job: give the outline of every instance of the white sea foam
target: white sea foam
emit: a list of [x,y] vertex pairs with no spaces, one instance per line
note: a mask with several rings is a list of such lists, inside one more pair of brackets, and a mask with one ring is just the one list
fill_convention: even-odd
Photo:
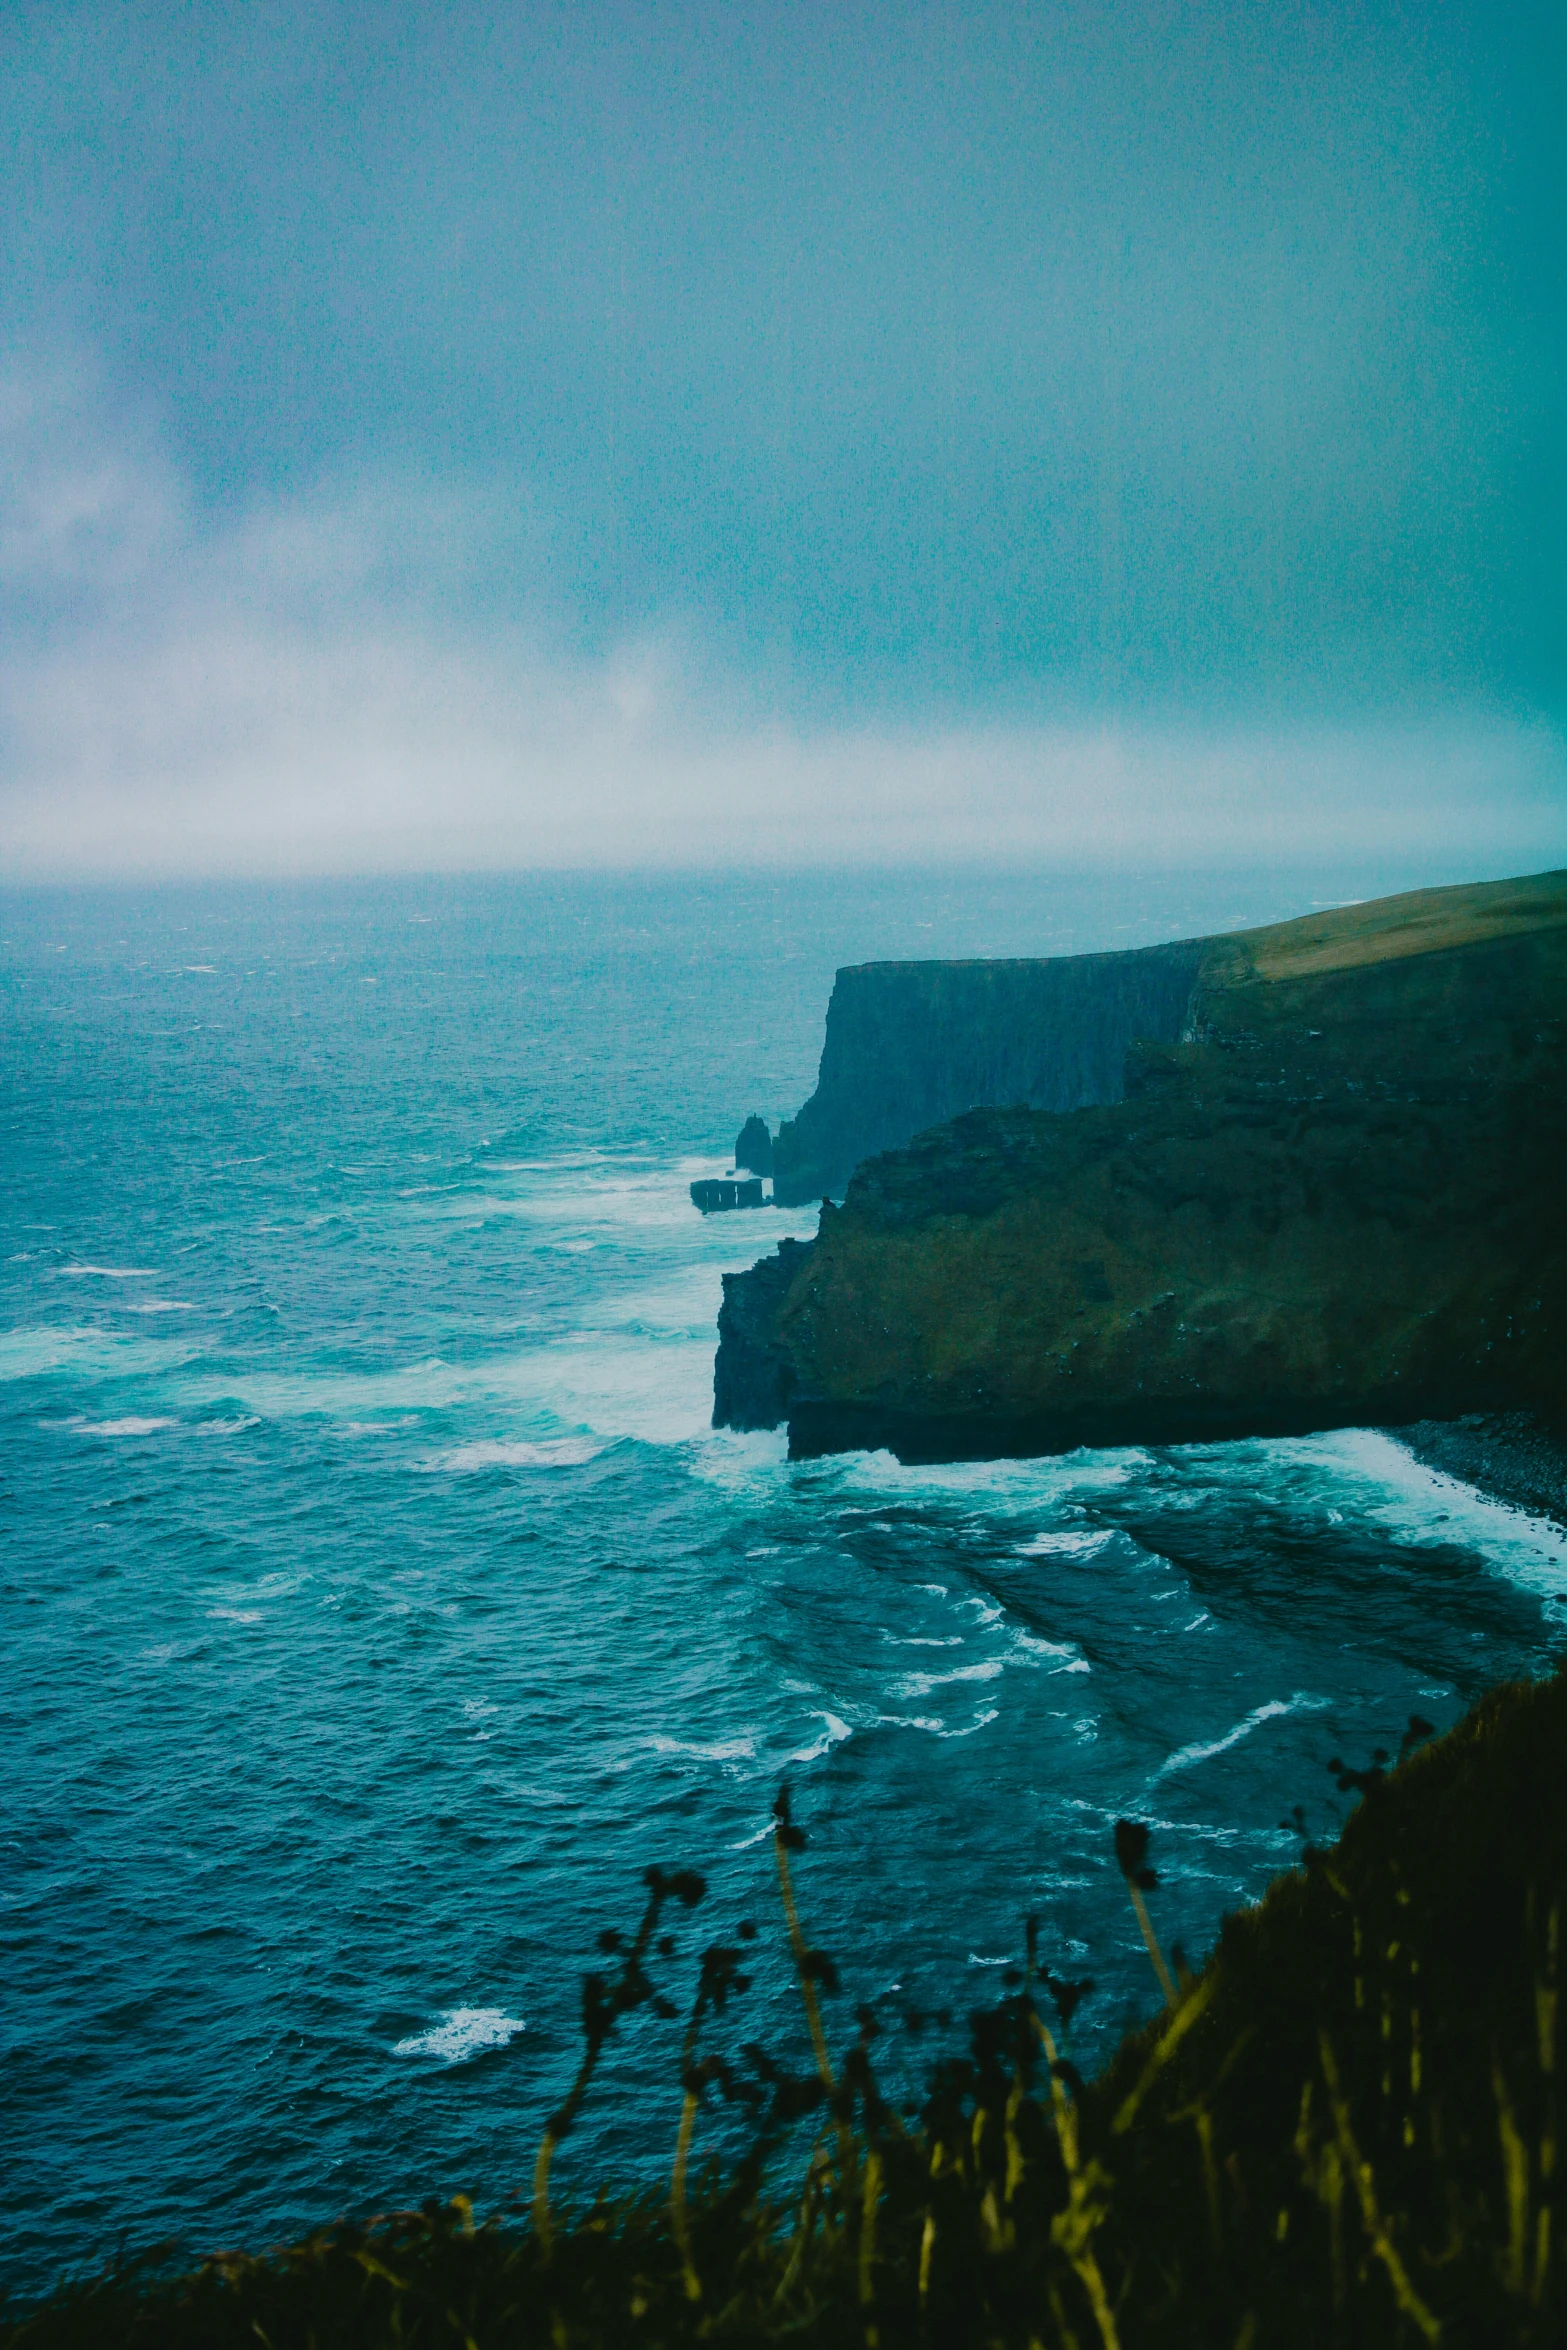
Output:
[[1020,1547],[1017,1555],[1022,1557],[1057,1556],[1076,1560],[1092,1558],[1114,1540],[1114,1530],[1083,1529],[1057,1532],[1042,1532]]
[[465,2062],[491,2049],[503,2047],[526,2028],[524,2022],[494,2008],[461,2007],[443,2011],[437,2022],[424,2032],[406,2037],[395,2044],[392,2053],[400,2057],[426,2058],[449,2065]]
[[1352,1481],[1357,1486],[1356,1505],[1404,1539],[1462,1544],[1479,1552],[1495,1569],[1549,1601],[1567,1603],[1567,1529],[1486,1494],[1463,1481],[1419,1462],[1401,1442],[1377,1429],[1355,1429],[1281,1443],[1277,1448],[1284,1457]]
[[853,1734],[850,1726],[831,1712],[822,1711],[814,1716],[825,1724],[824,1732],[808,1747],[789,1754],[785,1759],[787,1763],[805,1763],[819,1759]]
[[116,1267],[93,1264],[71,1264],[58,1269],[61,1278],[97,1277],[118,1280],[137,1280],[157,1278],[157,1269]]
[[747,1736],[705,1744],[679,1741],[663,1735],[654,1735],[645,1742],[649,1747],[660,1753],[682,1755],[705,1761],[723,1762],[753,1759],[755,1754],[754,1740]]
[[84,1381],[99,1376],[119,1378],[142,1372],[163,1372],[190,1359],[191,1349],[185,1340],[158,1340],[88,1325],[27,1325],[0,1332],[0,1380],[27,1379],[65,1370]]
[[1076,1655],[1074,1644],[1055,1642],[1019,1629],[1012,1634],[1013,1647],[1028,1656],[1048,1657],[1053,1659],[1072,1658]]
[[142,1315],[149,1315],[198,1310],[193,1301],[173,1300],[143,1300],[129,1304],[125,1310]]
[[226,1622],[242,1626],[256,1625],[264,1620],[262,1611],[220,1607],[207,1610],[207,1620]]
[[79,1432],[111,1437],[142,1436],[174,1427],[179,1424],[173,1417],[151,1417],[127,1416],[113,1420],[95,1421],[78,1418],[67,1423]]
[[990,1681],[999,1677],[1005,1668],[1001,1658],[990,1658],[976,1664],[954,1668],[951,1672],[930,1674],[917,1673],[908,1675],[888,1685],[888,1694],[903,1699],[918,1699],[929,1695],[937,1688],[952,1684]]
[[573,1437],[535,1441],[479,1441],[455,1447],[437,1456],[427,1466],[456,1474],[497,1467],[557,1468],[583,1464],[598,1456],[603,1447],[591,1438]]
[[1327,1700],[1297,1691],[1288,1701],[1273,1699],[1261,1704],[1217,1740],[1191,1743],[1170,1756],[1154,1775],[1155,1782],[1226,1751],[1247,1737],[1264,1723],[1300,1712],[1325,1710]]

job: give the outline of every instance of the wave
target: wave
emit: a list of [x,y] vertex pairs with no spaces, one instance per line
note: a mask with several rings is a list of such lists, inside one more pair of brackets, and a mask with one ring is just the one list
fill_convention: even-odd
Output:
[[137,1280],[157,1278],[157,1269],[115,1267],[92,1264],[70,1264],[57,1269],[60,1278],[98,1277],[117,1280]]
[[76,1418],[67,1423],[73,1430],[102,1436],[119,1437],[142,1436],[175,1427],[179,1424],[175,1417],[127,1416],[118,1419],[99,1421]]
[[575,1437],[536,1441],[481,1441],[460,1445],[436,1456],[428,1465],[431,1469],[455,1473],[471,1472],[496,1467],[560,1467],[582,1465],[598,1456],[604,1447],[591,1438]]
[[655,1735],[646,1742],[653,1750],[662,1753],[684,1755],[700,1760],[722,1762],[755,1759],[755,1743],[751,1737],[746,1736],[705,1745],[677,1740],[661,1735]]
[[490,2049],[503,2047],[527,2027],[524,2022],[494,2008],[461,2007],[444,2011],[435,2024],[422,2033],[411,2035],[394,2044],[392,2054],[402,2057],[427,2058],[450,2065],[466,2062]]
[[1298,1712],[1326,1710],[1328,1700],[1297,1691],[1288,1701],[1274,1699],[1259,1705],[1224,1735],[1214,1740],[1189,1744],[1170,1756],[1154,1775],[1154,1783],[1226,1751],[1244,1739],[1269,1720],[1283,1718]]
[[142,1371],[161,1373],[190,1361],[193,1349],[183,1339],[161,1340],[103,1329],[95,1325],[61,1325],[33,1324],[0,1331],[0,1381],[23,1380],[64,1372],[83,1380],[126,1377]]
[[839,1717],[830,1712],[822,1711],[814,1717],[823,1721],[826,1726],[819,1738],[809,1747],[790,1754],[784,1759],[789,1763],[805,1763],[819,1759],[852,1735],[851,1727]]

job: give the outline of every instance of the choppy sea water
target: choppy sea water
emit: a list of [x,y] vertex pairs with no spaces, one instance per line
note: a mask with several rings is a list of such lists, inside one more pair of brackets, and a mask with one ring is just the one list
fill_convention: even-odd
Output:
[[[128,2241],[271,2242],[337,2213],[466,2189],[491,2204],[519,2186],[573,2061],[578,1978],[601,1927],[630,1923],[647,1863],[701,1867],[711,1885],[685,1946],[759,1922],[757,1980],[732,2036],[795,2046],[765,1825],[783,1778],[811,1835],[799,1882],[812,1932],[841,1962],[846,1998],[966,2009],[994,1995],[1032,1910],[1056,1961],[1098,1983],[1079,2024],[1084,2061],[1156,1997],[1109,1848],[1118,1814],[1154,1821],[1158,1923],[1192,1954],[1293,1855],[1292,1805],[1323,1835],[1339,1814],[1327,1759],[1395,1744],[1411,1711],[1445,1725],[1490,1681],[1544,1664],[1560,1643],[1567,1553],[1561,1533],[1427,1472],[1383,1434],[911,1470],[880,1455],[789,1465],[781,1439],[708,1428],[718,1280],[814,1214],[697,1217],[686,1185],[721,1166],[743,1113],[788,1113],[810,1092],[833,967],[880,954],[1058,951],[1136,943],[1300,910],[1300,877],[1103,883],[978,874],[216,889],[0,899],[0,1755],[1,2259],[23,2290]],[[679,2104],[669,2026],[640,2021],[559,2165],[564,2187],[666,2166]]]

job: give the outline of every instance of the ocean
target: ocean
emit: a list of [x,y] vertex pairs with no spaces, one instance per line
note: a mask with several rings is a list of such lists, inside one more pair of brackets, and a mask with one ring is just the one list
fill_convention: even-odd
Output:
[[[944,2039],[899,2028],[906,2007],[964,2014],[994,1998],[1035,1913],[1049,1963],[1096,1984],[1074,2027],[1085,2066],[1159,1998],[1110,1848],[1118,1815],[1152,1822],[1156,1924],[1191,1956],[1298,1851],[1293,1807],[1320,1838],[1344,1815],[1328,1762],[1395,1747],[1412,1712],[1445,1726],[1495,1679],[1541,1668],[1561,1646],[1567,1551],[1561,1532],[1428,1471],[1384,1433],[909,1470],[880,1454],[790,1465],[782,1438],[708,1427],[720,1274],[815,1226],[814,1210],[698,1216],[687,1185],[722,1168],[745,1114],[789,1115],[811,1091],[834,967],[879,956],[1080,951],[1270,919],[1416,875],[1071,876],[979,871],[212,885],[0,896],[0,2099],[0,2265],[23,2293],[126,2248],[275,2243],[332,2217],[466,2191],[488,2210],[528,2183],[539,2132],[574,2067],[580,1979],[602,1930],[634,1923],[646,1866],[696,1867],[709,1883],[660,1979],[687,1997],[694,1951],[755,1921],[754,1983],[723,2031],[798,2059],[803,2035],[784,1959],[767,1823],[782,1782],[809,1837],[797,1877],[810,1934],[840,1966],[835,2037],[875,2004],[889,2081],[912,2085]],[[665,2176],[679,2112],[674,2024],[643,2011],[615,2048],[556,2173],[566,2195]]]

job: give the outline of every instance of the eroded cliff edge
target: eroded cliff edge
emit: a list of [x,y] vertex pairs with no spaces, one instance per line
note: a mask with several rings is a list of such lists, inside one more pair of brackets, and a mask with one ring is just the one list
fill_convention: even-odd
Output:
[[1059,1111],[1121,1099],[1126,1051],[1134,1039],[1176,1041],[1184,1029],[1206,942],[1199,940],[1128,951],[1034,960],[881,963],[840,969],[829,1004],[817,1089],[793,1121],[784,1121],[774,1147],[774,1195],[785,1205],[841,1196],[856,1165],[978,1105],[1017,1105]]
[[787,1424],[796,1454],[884,1444],[908,1460],[1063,1450],[1085,1443],[1165,1442],[1522,1409],[1563,1416],[1567,1262],[1562,1203],[1567,1152],[1567,874],[1401,898],[1196,945],[1183,1019],[1189,1042],[1139,1041],[1125,1056],[1123,1100],[1072,1112],[978,1109],[862,1166],[814,1243],[727,1283],[715,1419],[732,1426]]

